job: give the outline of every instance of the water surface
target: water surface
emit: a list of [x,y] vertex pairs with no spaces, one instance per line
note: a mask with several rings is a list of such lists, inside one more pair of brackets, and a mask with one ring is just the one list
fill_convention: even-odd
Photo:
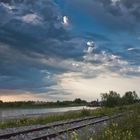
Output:
[[[21,116],[23,117],[24,116],[28,116],[37,115],[49,113],[64,112],[69,111],[80,110],[84,108],[87,109],[90,107],[83,106],[79,106],[77,107],[71,107],[55,108],[47,108],[43,109],[45,108],[41,109],[43,108],[39,109],[7,109],[3,110],[5,109],[0,109],[0,119],[17,118]],[[93,109],[95,108],[90,108]]]

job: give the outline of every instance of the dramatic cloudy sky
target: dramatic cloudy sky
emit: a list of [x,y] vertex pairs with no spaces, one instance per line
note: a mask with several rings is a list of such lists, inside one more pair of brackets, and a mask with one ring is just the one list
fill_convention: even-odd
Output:
[[83,99],[92,100],[99,98],[101,92],[106,92],[110,90],[114,90],[122,94],[126,91],[131,90],[135,90],[140,96],[140,0],[0,0],[0,99],[5,101],[24,100],[69,100],[79,97]]

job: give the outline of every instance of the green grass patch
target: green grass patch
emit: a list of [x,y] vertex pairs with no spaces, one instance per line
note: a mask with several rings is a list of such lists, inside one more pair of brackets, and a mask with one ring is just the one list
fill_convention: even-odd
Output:
[[94,110],[90,110],[84,109],[80,111],[67,112],[58,114],[42,116],[38,117],[26,118],[11,120],[0,121],[0,128],[5,128],[16,127],[29,125],[40,124],[45,124],[57,121],[73,119],[78,118],[89,116],[93,116],[108,115],[112,115],[116,113],[124,112],[130,110],[135,110],[139,108],[140,108],[140,105],[138,104],[134,104],[136,105],[122,106],[123,107],[108,108],[102,107],[104,108],[98,108]]
[[[118,120],[116,120],[110,121],[109,125],[105,127],[98,126],[94,126],[95,129],[91,131],[91,130],[90,126],[87,127],[82,129],[82,130],[78,135],[78,132],[76,131],[71,132],[73,133],[68,132],[67,134],[67,138],[64,138],[60,135],[61,140],[139,140],[140,138],[140,110],[139,105],[133,105],[135,106],[130,106],[124,107],[128,109],[129,107],[132,111],[133,108],[133,113],[126,113],[126,114],[125,118],[121,118]],[[136,106],[135,107],[135,108],[132,107]]]
[[99,133],[95,133],[89,140],[135,140],[139,138],[140,138],[140,111],[138,110],[136,111],[135,111],[131,114],[126,115],[126,116],[122,121],[115,123],[116,122],[111,123],[111,125],[103,130],[103,131]]

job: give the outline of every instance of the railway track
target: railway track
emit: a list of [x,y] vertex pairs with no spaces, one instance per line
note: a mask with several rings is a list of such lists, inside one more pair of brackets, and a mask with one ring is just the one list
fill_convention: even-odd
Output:
[[[83,118],[70,121],[68,121],[64,122],[45,126],[32,129],[24,130],[25,131],[20,131],[12,133],[4,134],[0,135],[0,140],[14,139],[15,136],[15,140],[17,139],[20,140],[20,137],[22,137],[21,139],[23,140],[25,138],[25,140],[46,140],[57,137],[59,135],[76,130],[83,128],[87,126],[91,126],[92,125],[97,124],[117,118],[123,116],[123,114],[119,114],[111,117],[106,116],[92,117]],[[57,128],[57,130],[55,129],[54,131],[54,128]],[[31,135],[30,137],[27,135]],[[23,137],[24,135],[25,137]],[[64,127],[65,126],[67,127]]]

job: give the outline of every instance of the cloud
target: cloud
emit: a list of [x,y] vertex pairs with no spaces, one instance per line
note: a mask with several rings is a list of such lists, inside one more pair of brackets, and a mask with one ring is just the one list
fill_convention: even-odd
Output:
[[69,20],[67,16],[63,16],[63,20],[62,24],[66,26],[69,25]]
[[93,52],[95,45],[94,47],[94,42],[92,41],[88,41],[87,43],[87,47],[88,47],[86,52],[89,54],[91,54]]
[[[0,3],[0,6],[4,9],[2,14],[6,15],[3,17],[5,22],[0,21],[0,89],[15,90],[30,91],[28,92],[39,93],[50,92],[51,88],[55,85],[57,85],[57,80],[55,75],[65,72],[70,70],[71,65],[65,66],[63,59],[69,59],[73,58],[76,59],[80,59],[84,53],[83,52],[84,44],[83,46],[85,40],[83,38],[73,37],[70,32],[65,29],[62,24],[62,20],[58,18],[62,16],[57,5],[53,2],[49,0],[43,0],[39,1],[34,1],[33,6],[31,1],[27,2],[25,1],[20,3],[16,2],[11,4],[7,3]],[[65,18],[64,22],[68,22]],[[12,6],[14,8],[8,8]],[[63,61],[63,63],[60,62]]]
[[92,41],[88,41],[87,44],[87,46],[94,47],[94,42]]
[[119,0],[110,0],[112,1],[112,5],[115,5],[119,2],[121,1]]
[[89,14],[91,17],[95,19],[100,23],[110,30],[114,30],[115,32],[119,30],[120,31],[125,30],[123,31],[133,32],[137,30],[138,27],[139,29],[140,9],[139,11],[140,2],[136,0],[132,1],[128,0],[98,0],[100,1],[92,0],[86,0],[88,1],[80,0],[73,0],[68,3],[70,4],[74,7],[81,11],[85,11],[89,17]]
[[86,44],[86,48],[84,50],[85,53],[90,54],[92,53],[95,48],[95,45],[93,41],[87,41]]
[[80,97],[89,100],[89,101],[97,99],[97,98],[100,99],[100,93],[107,92],[110,90],[113,90],[119,92],[122,96],[126,91],[130,90],[136,90],[139,96],[140,89],[139,91],[139,85],[140,79],[137,77],[136,77],[132,79],[129,77],[123,77],[114,73],[103,73],[99,76],[96,78],[91,78],[89,79],[85,78],[87,77],[83,78],[82,73],[77,73],[69,72],[61,75],[59,75],[59,85],[66,90],[72,93],[72,96],[68,97],[71,99],[73,97]]
[[101,32],[100,34],[98,33],[87,32],[87,34],[86,32],[84,37],[88,39],[94,39],[95,41],[106,42],[110,42],[111,40],[111,38],[110,38],[105,35],[104,36]]
[[[0,3],[0,25],[0,90],[1,88],[0,94],[6,93],[7,95],[18,94],[18,92],[24,94],[31,93],[28,97],[34,94],[36,99],[44,97],[51,99],[60,98],[73,98],[73,92],[76,98],[76,91],[80,91],[79,81],[86,80],[82,83],[89,83],[86,81],[96,79],[104,74],[106,75],[110,74],[121,76],[124,78],[129,77],[140,76],[139,63],[135,64],[139,58],[139,49],[133,45],[125,46],[123,51],[115,48],[115,44],[118,48],[119,41],[114,43],[115,38],[111,38],[107,32],[101,33],[92,32],[89,26],[90,32],[86,30],[81,33],[77,27],[74,31],[71,27],[68,31],[67,27],[70,23],[69,19],[73,21],[73,16],[66,12],[62,11],[60,6],[52,0],[29,1],[23,0],[25,1],[16,1],[12,2],[8,1]],[[91,17],[95,16],[99,21],[103,20],[103,24],[109,26],[111,23],[111,27],[116,27],[123,30],[123,29],[122,23],[126,15],[122,13],[122,10],[118,11],[121,7],[120,3],[124,5],[121,1],[116,1],[114,6],[110,0],[93,1],[89,0],[85,1],[73,0],[68,3],[73,3],[76,7],[79,5],[81,9],[84,5],[83,11],[91,12]],[[74,92],[75,87],[68,88],[66,83],[76,86],[77,85],[79,89]],[[137,48],[136,50],[132,50],[131,48]],[[82,90],[86,92],[86,87]],[[75,83],[78,79],[78,85]],[[116,14],[118,18],[114,18]],[[128,17],[127,21],[131,20]],[[122,49],[123,45],[120,42]],[[65,83],[66,80],[71,80]],[[70,82],[74,81],[74,84]],[[116,10],[111,9],[112,7]],[[129,10],[128,4],[127,6]]]
[[[61,25],[61,21],[58,21],[57,16],[59,16],[59,11],[57,6],[52,2],[48,0],[43,2],[43,0],[40,2],[34,2],[34,5],[25,2],[9,4],[5,3],[0,3],[1,9],[3,9],[0,14],[3,14],[3,20],[0,21],[0,60],[0,68],[1,66],[0,73],[0,89],[17,90],[29,91],[36,92],[43,92],[49,90],[45,88],[56,83],[54,79],[51,74],[42,72],[42,70],[51,71],[52,68],[44,64],[39,61],[43,58],[49,59],[48,58],[49,49],[45,48],[44,43],[49,38],[56,38],[55,33],[56,35],[58,31],[60,35],[57,39],[60,43],[60,36],[65,34],[65,31]],[[55,26],[59,24],[59,27]],[[8,7],[12,7],[15,9],[10,8]],[[43,4],[46,3],[46,7],[45,4]],[[51,44],[54,45],[56,44]]]
[[135,50],[135,48],[129,48],[126,50],[131,51]]
[[35,14],[28,14],[23,16],[22,15],[21,20],[24,22],[34,24],[39,24],[40,23],[40,19],[39,16],[38,16]]
[[41,101],[39,100],[44,101],[50,101],[50,98],[45,94],[38,94],[31,92],[27,91],[15,90],[0,90],[1,100],[6,101],[4,102],[19,101],[32,101],[30,100],[35,101]]

